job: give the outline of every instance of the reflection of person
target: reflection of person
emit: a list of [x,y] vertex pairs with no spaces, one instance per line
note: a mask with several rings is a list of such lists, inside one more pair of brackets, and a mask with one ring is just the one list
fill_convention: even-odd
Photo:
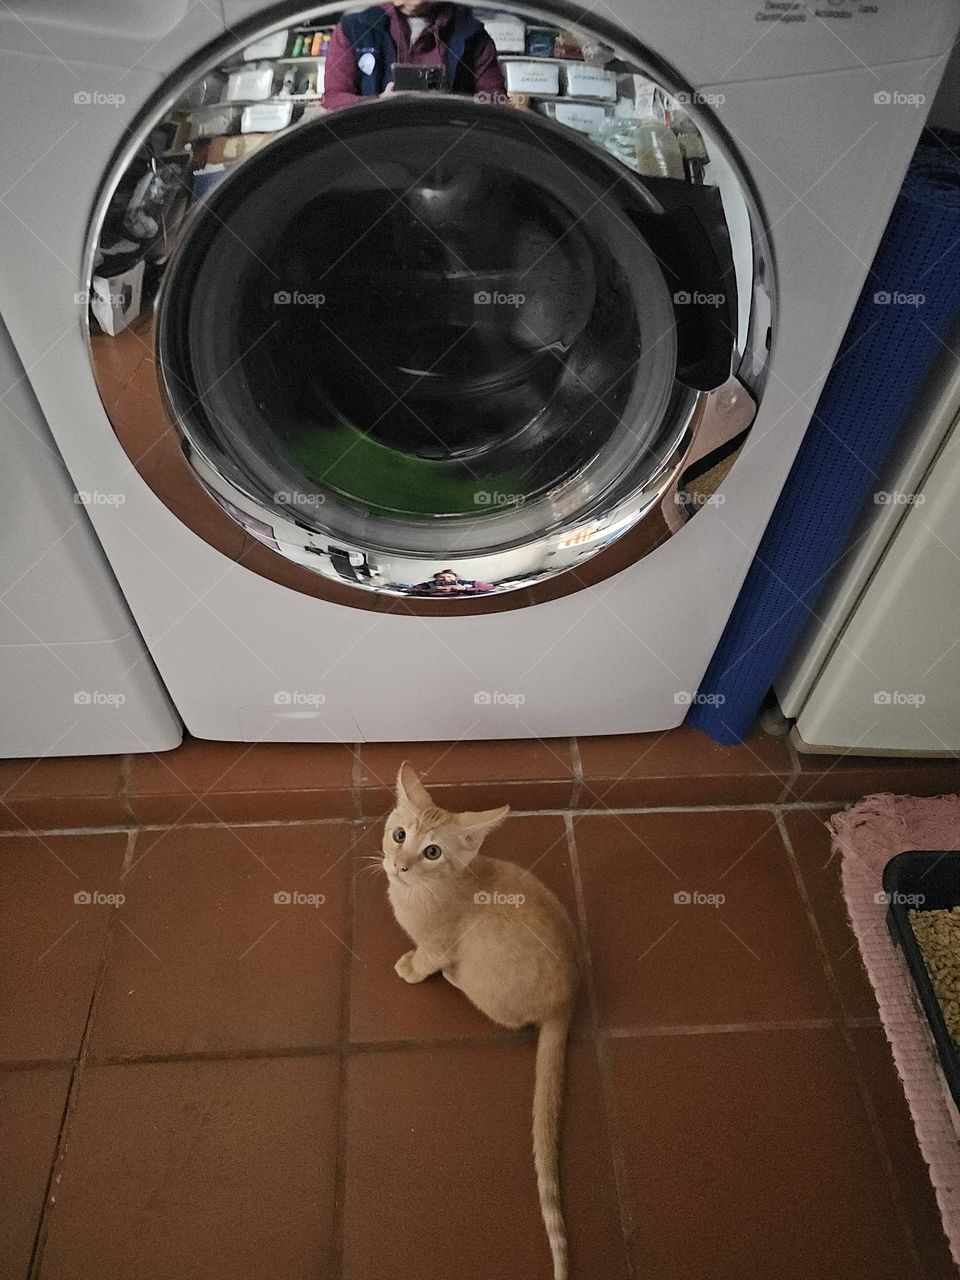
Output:
[[413,593],[434,596],[442,596],[472,594],[492,590],[492,584],[478,581],[461,579],[457,573],[450,569],[436,572],[429,581],[417,584],[413,589]]
[[494,44],[479,21],[468,7],[451,3],[434,3],[429,0],[399,0],[344,15],[333,34],[325,65],[323,105],[329,109],[344,107],[393,91],[393,63],[445,67],[448,92],[483,95],[493,102],[507,93],[498,63]]

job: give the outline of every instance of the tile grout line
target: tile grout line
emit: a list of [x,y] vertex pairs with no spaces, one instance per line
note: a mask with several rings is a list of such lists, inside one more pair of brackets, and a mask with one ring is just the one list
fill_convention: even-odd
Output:
[[135,827],[128,831],[128,837],[122,861],[119,876],[121,881],[134,863],[134,854],[138,835],[138,831]]
[[[759,807],[793,802],[822,805],[848,802],[855,797],[835,795],[831,799],[811,800],[806,799],[829,775],[844,776],[837,773],[838,763],[849,756],[834,759],[832,764],[818,767],[805,774],[802,758],[788,736],[785,742],[790,761],[788,771],[778,775],[784,779],[783,787],[774,800],[759,802]],[[349,791],[349,812],[338,816],[351,820],[362,817],[366,793],[379,789],[376,783],[364,787],[361,743],[342,744],[351,754],[351,775],[349,787],[319,788],[320,791]],[[864,757],[860,758],[864,769],[896,774],[904,768],[925,769],[955,763],[956,757]],[[575,735],[566,739],[572,770],[571,802],[562,808],[518,810],[524,812],[563,812],[569,809],[579,809],[590,789],[584,776],[579,740]],[[113,794],[130,823],[136,821],[132,777],[136,757],[128,753],[119,757],[119,785]],[[672,808],[698,808],[703,809],[752,807],[758,802],[748,805],[715,805],[693,804],[675,806],[649,805],[598,806],[593,812],[617,812],[666,811]],[[288,794],[307,795],[318,789],[301,787],[292,792],[282,790],[264,791],[242,791],[234,794],[248,798],[284,796]],[[23,825],[25,830],[57,832],[112,829],[108,827],[42,828],[35,823]],[[536,784],[534,779],[508,779],[501,784],[508,789],[520,789]],[[952,776],[935,789],[920,787],[921,794],[938,794],[953,787]],[[464,783],[449,782],[433,784],[446,791],[463,789]],[[735,772],[729,776],[734,779],[748,780],[756,775]],[[221,801],[229,801],[232,793],[226,792],[216,797]],[[896,776],[883,783],[895,789]],[[23,833],[18,831],[0,831],[0,836]],[[798,790],[802,778],[806,784],[803,796]],[[658,781],[677,782],[678,778],[664,777]],[[299,821],[324,821],[326,818],[307,818]],[[68,801],[78,797],[60,796],[59,800]],[[914,793],[918,790],[915,779],[910,788]],[[707,775],[722,780],[725,775]],[[234,826],[233,820],[228,817],[224,821]]]
[[167,1053],[115,1054],[87,1054],[86,1065],[96,1067],[119,1067],[168,1064],[212,1063],[323,1057],[339,1054],[339,1046],[335,1043],[318,1043],[303,1045],[264,1046],[246,1049],[242,1048],[232,1049],[228,1048]]
[[786,746],[791,759],[792,766],[791,781],[801,773],[802,769],[802,765],[799,753],[792,739],[792,734],[788,733],[783,740]]
[[569,810],[577,810],[584,791],[584,781],[582,763],[579,746],[579,739],[573,735],[569,740],[569,747],[573,776],[573,780],[570,799],[568,806]]
[[778,805],[788,802],[793,794],[793,788],[799,778],[801,770],[798,754],[792,744],[787,741],[787,753],[790,763],[790,768],[784,779],[784,783],[778,799]]
[[[291,826],[322,826],[379,820],[377,814],[356,818],[344,813],[338,816],[315,818],[244,820],[220,819],[216,821],[192,822],[150,822],[118,825],[0,830],[0,838],[21,838],[32,835],[61,836],[115,834],[128,834],[133,824],[140,831],[165,831],[171,829],[201,829]],[[842,799],[835,800],[779,802],[775,800],[724,804],[640,806],[573,810],[568,808],[511,809],[511,817],[563,816],[572,812],[586,818],[623,815],[657,813],[717,812],[754,811],[767,812],[833,809],[852,802]]]
[[134,810],[131,789],[133,762],[132,754],[125,754],[121,759],[119,774],[119,781],[118,800],[131,825],[136,825],[137,820]]
[[583,962],[583,983],[588,1002],[594,1051],[601,1087],[601,1103],[606,1127],[607,1149],[610,1156],[628,1280],[640,1280],[639,1250],[634,1237],[633,1224],[627,1198],[627,1174],[625,1153],[620,1142],[617,1108],[606,1044],[600,1033],[599,1005],[594,979],[585,903],[574,829],[572,812],[564,816],[568,851],[573,879]]
[[[343,1273],[345,1245],[346,1178],[348,1107],[348,1071],[349,1053],[354,940],[356,908],[356,875],[350,875],[348,881],[346,907],[346,938],[341,975],[340,1015],[337,1046],[338,1062],[337,1125],[333,1189],[333,1229],[329,1254],[330,1280],[339,1280]],[[363,835],[365,825],[359,815],[352,824],[354,848]],[[357,803],[359,810],[359,793]]]
[[842,1022],[840,1016],[791,1020],[747,1022],[724,1024],[663,1024],[646,1027],[612,1028],[599,1031],[601,1040],[612,1041],[630,1039],[667,1039],[688,1036],[711,1036],[745,1034],[789,1032],[841,1028]]
[[16,1059],[4,1061],[0,1061],[0,1075],[8,1073],[12,1074],[23,1071],[27,1072],[39,1070],[50,1070],[68,1068],[73,1068],[76,1058],[39,1058],[37,1059]]
[[[535,1044],[535,1032],[529,1028],[514,1031],[492,1027],[488,1033],[460,1036],[419,1036],[406,1039],[310,1043],[176,1052],[127,1055],[87,1053],[86,1066],[115,1067],[162,1064],[222,1062],[339,1056],[349,1059],[369,1054],[446,1049]],[[842,1028],[843,1018],[836,1017],[712,1024],[673,1024],[579,1029],[571,1032],[571,1043],[586,1043],[598,1039],[605,1042],[634,1039],[668,1039],[680,1037],[792,1032]],[[72,1065],[73,1059],[42,1059],[0,1062],[0,1074],[31,1070],[60,1068]],[[881,1028],[880,1019],[865,1018],[847,1019],[847,1025],[854,1029]]]
[[363,770],[361,756],[361,744],[351,744],[352,761],[351,766],[351,792],[353,816],[353,821],[359,821],[363,816],[362,787]]
[[[77,1108],[82,1079],[85,1071],[95,1017],[106,975],[107,962],[112,943],[114,921],[118,908],[114,907],[109,916],[77,1055],[74,1061],[45,1191],[27,1273],[29,1280],[37,1280],[41,1272],[51,1213],[56,1201],[56,1191],[59,1186],[72,1123]],[[136,829],[127,832],[127,842],[118,876],[122,877],[124,869],[132,862],[137,836]]]
[[860,1065],[839,984],[814,911],[784,817],[777,813],[777,825],[810,926],[814,934],[824,973],[841,1012],[838,1029],[849,1055],[850,1064],[873,1141],[873,1145],[881,1163],[893,1204],[901,1234],[918,1277],[923,1275],[920,1253],[914,1236],[909,1213],[903,1202],[894,1166],[883,1133],[883,1127],[877,1112],[869,1086]]

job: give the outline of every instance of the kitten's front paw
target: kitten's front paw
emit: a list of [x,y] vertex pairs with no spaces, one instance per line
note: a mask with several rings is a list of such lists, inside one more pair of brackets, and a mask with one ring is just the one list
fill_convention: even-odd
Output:
[[420,982],[424,980],[425,975],[421,974],[417,968],[415,962],[416,950],[411,950],[400,957],[395,965],[395,970],[402,979],[411,984]]

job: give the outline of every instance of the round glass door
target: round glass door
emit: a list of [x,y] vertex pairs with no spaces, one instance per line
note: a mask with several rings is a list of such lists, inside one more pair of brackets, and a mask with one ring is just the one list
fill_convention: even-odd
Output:
[[[172,430],[190,470],[234,525],[289,562],[296,578],[268,572],[268,561],[240,549],[228,553],[305,590],[302,571],[343,588],[389,597],[492,598],[546,582],[600,554],[656,514],[661,541],[697,510],[675,496],[693,459],[704,474],[750,423],[754,399],[732,374],[744,323],[724,208],[720,189],[702,187],[704,160],[674,176],[647,176],[618,152],[624,133],[618,128],[592,136],[556,122],[562,115],[445,93],[395,95],[301,120],[253,146],[229,139],[241,162],[210,166],[209,142],[192,142],[216,176],[183,199],[167,152],[135,184],[136,161],[129,161],[100,224],[99,254],[110,252],[110,216],[136,198],[152,184],[173,189],[141,279],[145,305],[160,287],[145,339],[157,345],[158,399],[166,449]],[[186,519],[183,484],[163,500]]]
[[491,555],[582,521],[624,499],[662,465],[680,424],[663,422],[675,382],[676,350],[672,302],[656,258],[631,224],[642,190],[599,160],[582,156],[559,130],[532,127],[513,111],[444,98],[441,102],[398,101],[370,106],[302,129],[263,153],[200,210],[166,283],[159,314],[161,367],[171,404],[190,445],[272,516],[284,515],[360,549],[405,555]]

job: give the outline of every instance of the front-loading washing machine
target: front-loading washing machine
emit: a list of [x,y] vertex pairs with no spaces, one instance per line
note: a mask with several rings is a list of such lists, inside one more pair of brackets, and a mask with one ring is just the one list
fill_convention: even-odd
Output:
[[45,2],[11,4],[0,14],[3,186],[0,309],[77,486],[124,496],[90,516],[179,714],[195,736],[239,740],[407,740],[595,734],[667,729],[683,720],[733,604],[855,304],[956,31],[954,4],[791,0],[615,0],[584,12],[564,3],[473,10],[498,36],[507,94],[393,94],[327,113],[321,102],[324,49],[344,6],[192,5],[153,0],[118,7],[104,2],[66,13]]

